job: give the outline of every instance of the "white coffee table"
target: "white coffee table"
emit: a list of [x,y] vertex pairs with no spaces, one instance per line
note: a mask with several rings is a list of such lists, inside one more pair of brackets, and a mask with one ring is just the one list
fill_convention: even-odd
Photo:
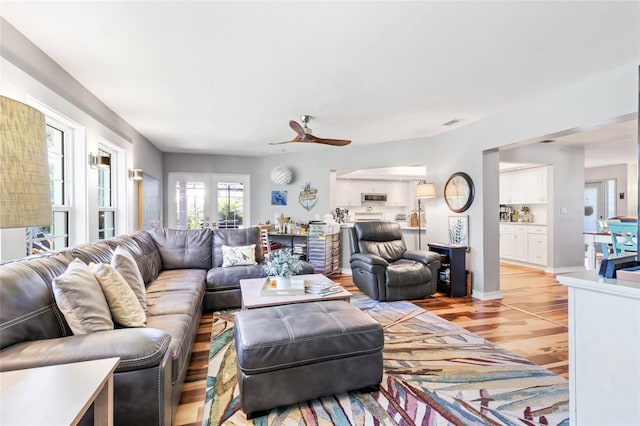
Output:
[[[288,304],[319,301],[334,300],[344,300],[348,302],[352,294],[344,289],[340,292],[325,296],[320,296],[308,293],[300,295],[281,295],[265,296],[261,295],[262,288],[265,283],[266,278],[258,278],[254,279],[246,279],[240,280],[240,284],[242,293],[242,309],[247,309]],[[330,279],[321,274],[311,274],[309,275],[298,275],[293,278],[305,280],[305,284],[323,281],[331,281]]]

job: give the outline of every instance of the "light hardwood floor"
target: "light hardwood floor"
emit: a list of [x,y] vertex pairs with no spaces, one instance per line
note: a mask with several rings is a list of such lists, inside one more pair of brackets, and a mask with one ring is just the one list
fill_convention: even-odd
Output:
[[[568,379],[568,300],[567,289],[556,282],[555,277],[539,270],[505,264],[500,266],[502,300],[480,301],[470,297],[452,298],[437,293],[431,298],[411,301],[423,308],[562,376]],[[202,422],[212,316],[209,312],[203,315],[184,386],[175,422],[179,426],[199,426]],[[352,291],[357,291],[349,275],[335,275],[330,277]]]

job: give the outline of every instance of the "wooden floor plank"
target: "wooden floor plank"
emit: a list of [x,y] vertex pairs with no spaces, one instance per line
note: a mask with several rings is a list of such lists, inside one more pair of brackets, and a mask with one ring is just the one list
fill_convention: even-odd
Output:
[[[411,302],[431,312],[562,376],[568,379],[568,295],[567,288],[557,283],[554,276],[539,270],[501,263],[500,273],[502,300],[479,301],[470,297],[450,298],[438,293],[432,297]],[[179,426],[189,426],[200,425],[204,415],[203,410],[208,362],[209,342],[212,324],[212,313],[205,313],[202,318],[177,413],[175,424]],[[358,291],[349,275],[335,275],[330,277],[351,291]]]

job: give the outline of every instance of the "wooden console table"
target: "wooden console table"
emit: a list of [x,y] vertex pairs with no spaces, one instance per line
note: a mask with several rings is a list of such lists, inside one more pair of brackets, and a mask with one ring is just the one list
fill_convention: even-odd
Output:
[[113,426],[113,373],[119,363],[119,358],[104,359],[10,371],[0,373],[0,425],[76,425],[82,418],[92,404],[94,405],[94,425]]

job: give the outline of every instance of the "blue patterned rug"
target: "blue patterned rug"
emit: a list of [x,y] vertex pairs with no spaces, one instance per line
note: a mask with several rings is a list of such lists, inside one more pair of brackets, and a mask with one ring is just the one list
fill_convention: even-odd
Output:
[[569,393],[567,380],[408,302],[379,302],[360,295],[352,297],[352,303],[381,323],[385,330],[384,377],[378,392],[349,392],[272,410],[268,415],[248,421],[239,406],[235,352],[233,341],[233,312],[219,312],[214,315],[203,425],[354,425],[568,425]]

